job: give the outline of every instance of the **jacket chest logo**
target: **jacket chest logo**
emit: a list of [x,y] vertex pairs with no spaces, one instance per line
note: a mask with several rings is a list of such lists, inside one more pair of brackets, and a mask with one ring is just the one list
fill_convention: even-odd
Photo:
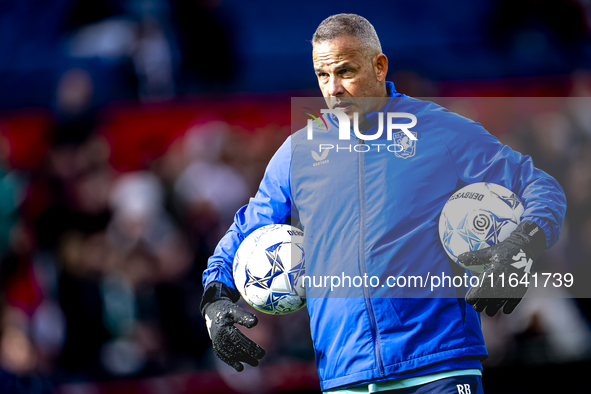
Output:
[[[396,156],[405,159],[415,156],[416,152],[416,146],[417,140],[412,140],[403,132],[399,132],[397,133],[393,133],[392,138],[397,149],[394,152]],[[416,138],[417,134],[416,132],[411,132]]]

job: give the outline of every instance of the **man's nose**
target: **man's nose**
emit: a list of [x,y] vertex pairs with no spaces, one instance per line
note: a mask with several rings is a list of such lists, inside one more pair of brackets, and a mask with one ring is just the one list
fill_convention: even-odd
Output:
[[329,83],[328,82],[327,92],[329,96],[339,96],[343,94],[344,93],[344,89],[341,83],[341,82],[340,78],[335,77],[331,77]]

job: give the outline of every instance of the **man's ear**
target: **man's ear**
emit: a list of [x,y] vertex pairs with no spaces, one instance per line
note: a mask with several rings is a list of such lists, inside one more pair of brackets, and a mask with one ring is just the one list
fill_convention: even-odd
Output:
[[378,82],[384,82],[386,78],[388,69],[388,60],[386,56],[382,52],[374,57],[372,62],[375,74]]

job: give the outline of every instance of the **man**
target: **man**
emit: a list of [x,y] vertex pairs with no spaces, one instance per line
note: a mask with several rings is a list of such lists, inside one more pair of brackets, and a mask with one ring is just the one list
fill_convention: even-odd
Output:
[[[331,16],[320,24],[313,37],[313,64],[328,109],[342,111],[351,122],[360,149],[330,150],[326,160],[319,162],[310,155],[311,149],[334,146],[343,116],[339,111],[325,116],[327,131],[315,126],[311,140],[303,130],[291,136],[271,159],[256,196],[237,213],[234,224],[220,242],[204,274],[205,291],[202,309],[217,355],[240,372],[243,362],[256,366],[265,352],[234,328],[234,322],[250,328],[256,324],[256,317],[233,304],[238,298],[232,278],[232,259],[241,241],[255,229],[268,224],[285,222],[291,215],[297,214],[305,232],[306,274],[377,276],[383,279],[390,275],[424,275],[427,271],[452,275],[456,266],[450,263],[438,239],[437,223],[442,207],[453,192],[466,185],[485,181],[499,184],[513,190],[526,205],[521,223],[508,239],[488,249],[459,256],[464,265],[486,264],[483,275],[526,274],[511,264],[520,252],[532,260],[557,241],[566,205],[563,189],[549,176],[534,167],[530,159],[499,143],[478,124],[432,104],[397,94],[392,83],[386,81],[388,63],[373,27],[365,18],[347,13]],[[350,288],[333,296],[311,288],[308,299],[311,331],[322,390],[330,392],[482,393],[481,360],[487,357],[477,312],[485,311],[492,316],[501,308],[509,314],[526,292],[526,287],[507,288],[482,280],[483,285],[471,289],[465,298],[443,291],[430,298],[383,288]],[[379,115],[390,113],[415,115],[417,125],[389,136]]]

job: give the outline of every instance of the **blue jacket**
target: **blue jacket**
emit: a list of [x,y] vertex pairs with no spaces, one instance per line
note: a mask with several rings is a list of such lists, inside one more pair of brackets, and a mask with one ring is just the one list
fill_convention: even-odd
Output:
[[[329,128],[315,126],[312,140],[308,139],[306,129],[299,131],[286,140],[270,161],[257,193],[236,215],[234,223],[219,243],[203,275],[204,287],[216,280],[235,290],[232,278],[232,261],[240,242],[254,230],[267,224],[283,223],[296,212],[305,233],[306,273],[310,277],[327,276],[352,277],[377,276],[382,285],[388,276],[439,274],[453,275],[452,266],[439,240],[438,223],[440,212],[452,193],[466,185],[478,182],[494,182],[518,193],[525,206],[522,220],[532,220],[544,230],[549,248],[558,240],[566,208],[564,192],[553,178],[534,167],[531,159],[503,145],[479,124],[448,111],[438,105],[397,94],[392,83],[387,86],[391,100],[382,111],[411,113],[417,117],[417,124],[411,130],[418,138],[414,142],[394,130],[394,140],[386,140],[386,132],[377,140],[364,143],[353,137],[349,140],[338,140],[338,125],[333,116],[324,116]],[[397,288],[348,285],[331,292],[329,286],[307,288],[311,331],[322,390],[364,382],[410,377],[459,368],[481,368],[480,360],[487,356],[480,326],[480,317],[454,289],[419,290],[415,292]],[[373,134],[377,126],[377,113],[368,115],[371,126],[367,134]],[[319,144],[335,147],[319,153]]]

